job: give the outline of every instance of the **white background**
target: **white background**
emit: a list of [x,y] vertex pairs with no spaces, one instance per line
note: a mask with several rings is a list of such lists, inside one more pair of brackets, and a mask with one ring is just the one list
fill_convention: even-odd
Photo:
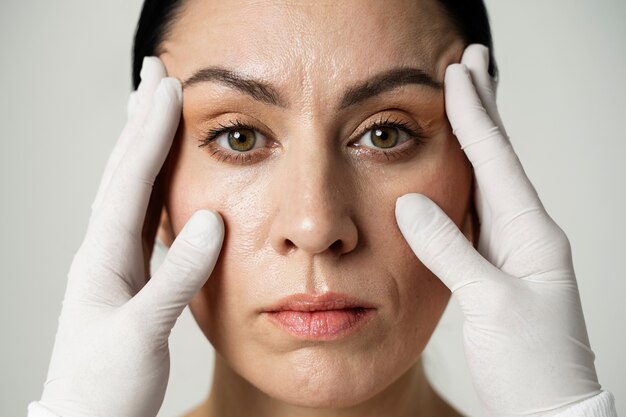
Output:
[[[39,398],[46,375],[69,264],[83,237],[90,208],[104,164],[124,123],[126,98],[130,90],[130,54],[133,32],[141,5],[139,0],[79,1],[78,0],[0,2],[0,416],[25,416],[27,402]],[[624,131],[626,112],[626,2],[619,0],[576,1],[572,0],[488,0],[501,79],[498,99],[505,125],[516,149],[547,210],[569,236],[589,334],[602,387],[614,393],[619,414],[626,415],[626,302],[625,245],[626,229],[626,135]],[[172,374],[161,416],[176,416],[205,397],[210,383],[212,350],[186,311],[174,330],[172,340]],[[477,404],[463,361],[458,307],[453,300],[425,354],[434,385],[463,411],[478,416]]]

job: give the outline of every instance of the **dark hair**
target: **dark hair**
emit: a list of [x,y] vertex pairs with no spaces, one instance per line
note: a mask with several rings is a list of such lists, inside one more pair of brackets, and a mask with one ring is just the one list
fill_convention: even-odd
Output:
[[[140,71],[144,57],[158,55],[158,48],[164,39],[182,4],[183,0],[145,0],[143,6],[137,26],[133,49],[132,75],[134,88],[138,87],[140,80]],[[495,77],[497,73],[493,52],[493,44],[488,16],[483,0],[437,0],[448,16],[456,26],[466,44],[478,43],[489,47],[490,59],[489,73]]]

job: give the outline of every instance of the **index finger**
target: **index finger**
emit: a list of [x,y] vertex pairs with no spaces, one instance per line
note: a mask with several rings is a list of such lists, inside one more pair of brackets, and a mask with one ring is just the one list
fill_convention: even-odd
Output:
[[544,209],[537,193],[526,174],[508,138],[491,118],[483,105],[474,85],[468,68],[463,64],[452,64],[447,68],[445,78],[445,100],[446,112],[455,135],[473,167],[477,184],[491,209],[492,215],[496,217],[503,217],[509,220],[530,209]]
[[[132,236],[140,237],[149,200],[155,179],[167,156],[180,120],[182,103],[182,91],[180,82],[174,78],[162,78],[154,95],[150,111],[130,142],[124,155],[113,173],[101,204],[94,215],[105,231],[109,229],[126,232]],[[105,244],[115,245],[119,234],[109,232]],[[119,237],[127,239],[128,235]]]
[[92,205],[92,212],[97,211],[107,189],[112,175],[115,171],[120,161],[126,152],[129,144],[135,135],[137,128],[144,120],[149,110],[149,105],[152,100],[155,91],[161,79],[167,76],[165,68],[158,57],[145,57],[143,63],[141,71],[141,82],[137,90],[130,95],[127,107],[128,118],[127,123],[123,130],[108,159],[96,196]]

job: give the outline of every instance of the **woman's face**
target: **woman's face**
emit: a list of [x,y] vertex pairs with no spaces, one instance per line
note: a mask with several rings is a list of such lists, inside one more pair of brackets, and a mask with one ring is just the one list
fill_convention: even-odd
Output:
[[[190,1],[181,10],[160,55],[170,75],[184,81],[183,116],[170,162],[166,207],[173,233],[177,234],[194,211],[204,207],[220,211],[227,229],[219,261],[207,283],[191,302],[191,309],[202,330],[229,366],[254,386],[274,398],[305,406],[347,406],[366,400],[390,385],[415,363],[431,335],[449,299],[450,291],[414,256],[397,227],[394,214],[396,198],[411,191],[430,196],[461,228],[470,213],[471,168],[450,128],[444,111],[443,78],[446,65],[459,61],[464,46],[434,1],[293,1]],[[336,338],[298,337],[276,325],[263,310],[292,294],[320,294],[329,292],[346,294],[370,304],[368,319],[357,330]],[[209,141],[223,127],[231,128]]]

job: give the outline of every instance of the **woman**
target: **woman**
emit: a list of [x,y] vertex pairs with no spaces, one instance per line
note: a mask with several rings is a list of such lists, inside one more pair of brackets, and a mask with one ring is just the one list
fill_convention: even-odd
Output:
[[[232,2],[146,2],[136,36],[135,92],[129,103],[129,120],[108,163],[93,209],[87,236],[73,261],[48,377],[41,401],[31,404],[30,415],[89,416],[156,416],[165,392],[169,367],[168,336],[186,304],[217,353],[212,389],[206,401],[189,415],[351,416],[460,415],[434,393],[423,374],[419,357],[453,293],[466,316],[464,330],[466,357],[486,416],[557,415],[615,415],[611,394],[602,391],[595,372],[566,236],[547,214],[512,149],[498,117],[488,49],[490,37],[483,5],[442,1]],[[162,266],[145,282],[157,227],[160,239],[171,248]]]

